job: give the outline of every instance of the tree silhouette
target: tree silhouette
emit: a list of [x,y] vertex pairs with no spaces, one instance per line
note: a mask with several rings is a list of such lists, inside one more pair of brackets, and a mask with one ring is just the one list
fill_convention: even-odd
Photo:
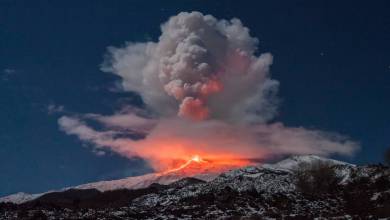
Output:
[[390,165],[390,148],[386,150],[384,156],[384,160],[387,165]]

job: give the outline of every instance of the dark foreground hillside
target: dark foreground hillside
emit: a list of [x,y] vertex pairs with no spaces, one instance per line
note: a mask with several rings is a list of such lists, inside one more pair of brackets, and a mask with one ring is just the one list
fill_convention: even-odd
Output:
[[34,200],[19,205],[8,203],[0,203],[0,219],[178,219],[262,219],[266,218],[281,219],[312,219],[320,216],[326,219],[374,219],[390,217],[390,168],[381,165],[359,166],[333,161],[306,159],[296,157],[272,166],[249,167],[224,173],[212,181],[206,182],[192,178],[186,178],[169,185],[152,184],[149,188],[134,190],[125,189],[102,192],[93,189],[79,190],[73,189],[61,192],[49,193]]

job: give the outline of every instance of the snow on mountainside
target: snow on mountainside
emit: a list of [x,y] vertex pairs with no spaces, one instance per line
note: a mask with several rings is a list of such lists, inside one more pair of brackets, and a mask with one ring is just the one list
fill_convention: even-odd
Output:
[[[70,189],[96,189],[103,192],[108,190],[125,189],[136,189],[145,188],[155,183],[166,185],[174,182],[186,177],[192,177],[206,181],[210,181],[214,179],[223,172],[233,169],[238,167],[233,165],[221,164],[216,164],[207,162],[200,164],[199,162],[189,161],[185,168],[167,173],[153,173],[139,176],[129,177],[122,179],[89,183],[84,184],[77,186],[67,187],[63,189],[51,191],[50,192],[58,191],[58,192]],[[21,192],[0,198],[0,202],[11,202],[16,204],[20,204],[34,199],[49,192],[34,194],[30,194]]]
[[0,198],[0,202],[9,202],[17,204],[19,204],[35,199],[44,194],[45,193],[35,194],[30,194],[22,192],[20,192],[15,194],[14,194]]
[[333,165],[356,166],[355,165],[340,161],[326,158],[314,155],[303,155],[301,156],[292,156],[284,160],[278,162],[274,164],[266,164],[262,165],[262,167],[283,170],[293,170],[297,168],[300,164],[304,163],[323,162],[329,163]]
[[271,196],[275,194],[294,194],[296,190],[296,187],[293,180],[294,178],[294,170],[297,169],[300,164],[313,164],[321,162],[334,166],[336,170],[344,182],[345,177],[349,177],[355,165],[331,159],[329,159],[313,155],[305,155],[303,156],[293,156],[273,164],[265,164],[254,166],[249,166],[224,172],[211,181],[210,181],[202,187],[196,186],[196,190],[185,188],[175,192],[175,194],[170,194],[172,193],[161,195],[153,194],[137,199],[135,203],[139,204],[142,206],[151,207],[157,204],[163,204],[167,205],[178,202],[184,198],[206,193],[208,192],[223,191],[226,186],[238,192],[242,192],[254,190],[258,192],[266,192],[266,195]]
[[[214,176],[206,181],[185,177],[191,175],[195,176],[194,171],[200,168],[197,164],[192,164],[188,168],[162,175],[152,174],[120,180],[94,183],[78,186],[85,189],[72,189],[56,193],[49,193],[29,202],[18,205],[7,203],[0,203],[0,219],[20,219],[19,217],[26,214],[33,217],[36,215],[50,219],[228,219],[378,219],[390,216],[390,168],[382,165],[374,165],[358,166],[335,160],[310,155],[291,157],[274,164],[269,164],[250,166],[230,170]],[[87,187],[96,187],[101,189],[116,189],[111,191],[101,192]],[[125,187],[141,187],[149,186],[141,189],[117,189]],[[211,174],[209,168],[197,174]],[[163,185],[151,182],[170,183]],[[178,178],[182,180],[170,182]]]
[[[312,219],[320,217],[327,219],[375,219],[390,216],[390,169],[381,165],[363,166],[357,166],[343,162],[310,155],[291,157],[278,163],[258,166],[251,166],[233,170],[223,173],[213,180],[202,184],[191,185],[183,188],[171,188],[159,193],[148,194],[135,199],[131,203],[129,209],[136,213],[148,213],[145,219],[158,217],[162,219],[168,219],[172,216],[188,219],[230,219],[238,216],[250,219]],[[311,165],[315,167],[328,167],[336,172],[337,177],[324,173],[320,175],[329,179],[324,179],[318,176],[321,180],[312,184],[316,187],[314,192],[304,188],[298,184],[296,169],[300,164]],[[327,182],[330,179],[338,182]]]
[[[155,173],[132,177],[117,180],[94,182],[72,187],[68,187],[57,191],[62,191],[74,188],[75,189],[96,189],[100,191],[105,191],[119,189],[138,189],[147,187],[153,183],[157,183],[165,185],[169,184],[186,177],[193,177],[208,182],[215,179],[219,175],[224,172],[231,170],[231,171],[223,174],[228,176],[245,174],[246,175],[250,175],[250,173],[263,168],[284,171],[291,171],[297,167],[301,163],[312,163],[318,161],[324,161],[336,165],[341,165],[344,167],[353,167],[354,165],[335,160],[325,158],[313,155],[305,155],[303,156],[293,156],[274,164],[266,164],[238,169],[233,169],[237,167],[230,167],[225,165],[221,167],[217,165],[199,166],[199,164],[194,162],[184,169],[164,174]],[[0,198],[0,202],[10,202],[18,204],[37,198],[46,193],[34,194],[28,194],[23,192]]]
[[95,182],[93,183],[89,183],[74,187],[72,188],[81,189],[89,189],[94,188],[100,191],[105,191],[119,189],[136,189],[145,188],[149,186],[153,183],[157,183],[165,185],[172,183],[181,179],[185,177],[192,177],[206,181],[210,181],[221,173],[200,173],[192,175],[182,175],[176,172],[174,173],[163,174],[165,175],[153,173],[140,176],[132,177],[116,180]]
[[85,184],[78,186],[73,188],[80,189],[89,189],[93,188],[97,189],[101,191],[105,191],[117,189],[136,189],[145,188],[149,186],[153,183],[159,183],[157,184],[167,185],[174,182],[186,177],[193,177],[205,181],[210,181],[214,179],[223,172],[236,168],[235,166],[223,164],[216,164],[209,162],[201,162],[203,163],[192,161],[190,160],[184,168],[170,172],[162,173],[156,173],[148,174],[140,176],[130,177],[122,179],[109,181],[103,181]]
[[334,166],[335,166],[336,171],[339,176],[342,177],[341,183],[344,183],[350,179],[350,176],[354,169],[356,169],[356,165],[336,160],[322,157],[314,155],[303,155],[299,156],[292,156],[284,160],[278,162],[274,164],[263,164],[262,167],[264,168],[280,170],[291,171],[290,172],[295,170],[295,169],[299,168],[299,165],[304,164],[311,164],[320,162],[330,164]]

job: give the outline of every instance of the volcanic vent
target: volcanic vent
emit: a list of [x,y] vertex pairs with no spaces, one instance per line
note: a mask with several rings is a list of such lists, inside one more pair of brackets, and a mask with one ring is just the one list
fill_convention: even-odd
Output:
[[194,155],[188,160],[184,163],[176,168],[175,168],[162,172],[163,175],[174,173],[177,175],[188,176],[192,176],[202,174],[217,174],[233,169],[239,168],[250,164],[249,160],[227,159],[204,159],[198,155]]

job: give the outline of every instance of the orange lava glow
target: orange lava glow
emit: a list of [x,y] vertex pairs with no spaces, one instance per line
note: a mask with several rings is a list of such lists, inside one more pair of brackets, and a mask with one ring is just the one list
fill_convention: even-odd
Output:
[[[142,142],[142,144],[132,145],[131,146],[133,150],[134,148],[139,156],[147,159],[155,170],[159,172],[167,172],[180,170],[191,163],[196,164],[200,167],[210,166],[211,165],[220,166],[243,167],[252,164],[252,159],[264,159],[267,154],[262,151],[262,149],[252,147],[241,143],[235,142],[231,145],[223,143],[221,144],[217,143],[209,138],[205,138],[207,141],[202,140],[201,138],[192,139],[188,139],[166,138],[153,138],[156,140]],[[229,138],[224,138],[224,140],[229,141]]]
[[197,155],[194,156],[183,164],[176,168],[170,169],[166,171],[162,172],[164,173],[168,173],[178,171],[183,169],[190,165],[193,162],[198,163],[202,163],[206,162]]
[[192,157],[191,160],[192,161],[194,161],[198,163],[204,162],[203,161],[201,157],[198,156],[200,155],[196,155]]
[[214,156],[214,159],[205,159],[202,157],[198,155],[194,155],[189,159],[176,167],[162,172],[159,174],[166,174],[176,172],[184,172],[187,174],[195,174],[198,172],[207,170],[208,171],[213,172],[226,171],[230,169],[242,167],[247,166],[254,163],[248,160],[238,159],[221,159],[223,158],[216,159]]
[[129,157],[138,156],[147,160],[152,167],[157,172],[163,172],[178,171],[189,164],[200,169],[211,167],[241,167],[250,165],[254,159],[261,161],[268,157],[268,149],[260,146],[256,135],[247,131],[247,127],[238,125],[234,127],[228,124],[211,120],[203,122],[193,122],[189,120],[175,120],[163,120],[150,132],[146,138],[138,140],[126,140],[122,143],[114,143],[126,147],[120,148],[122,154],[129,155]]

